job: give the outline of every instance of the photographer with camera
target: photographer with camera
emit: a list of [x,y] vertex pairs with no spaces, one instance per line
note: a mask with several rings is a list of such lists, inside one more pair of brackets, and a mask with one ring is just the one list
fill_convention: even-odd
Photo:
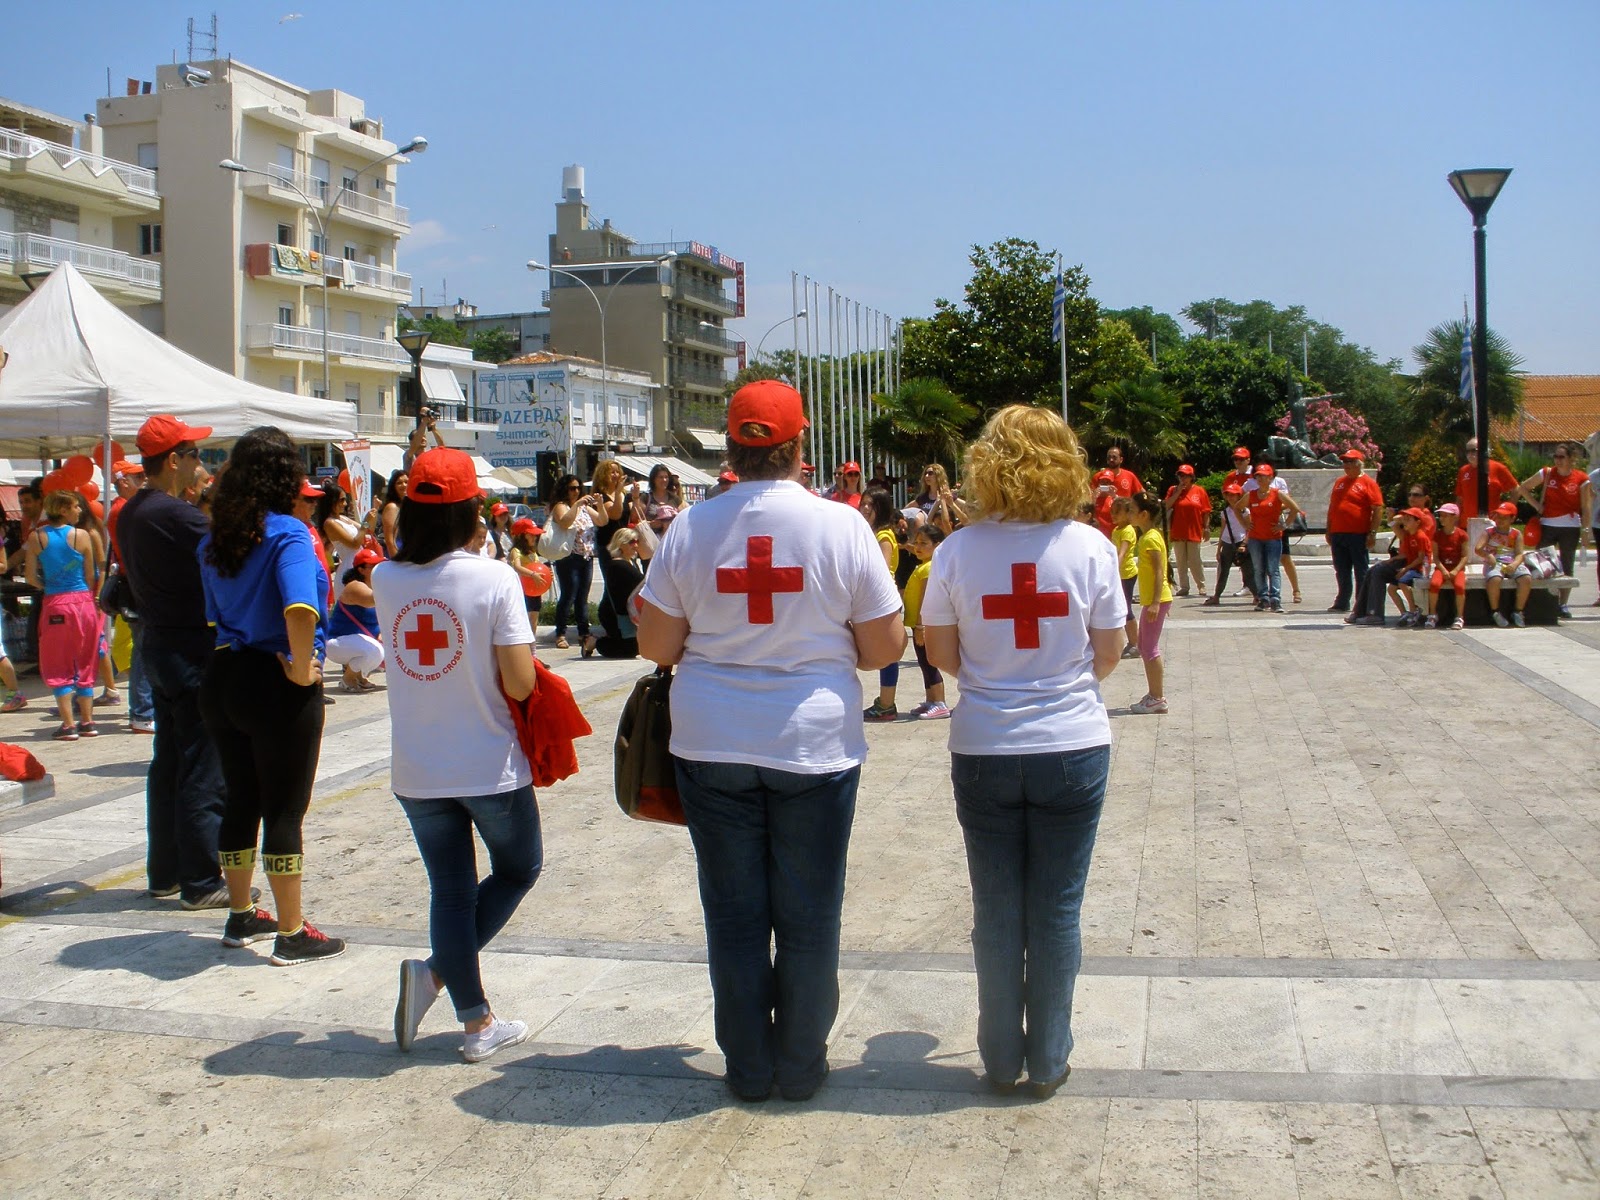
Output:
[[427,449],[427,436],[430,432],[437,447],[445,447],[445,442],[436,425],[439,414],[438,410],[427,406],[421,406],[418,411],[417,423],[410,435],[408,448],[403,461],[408,470],[415,459]]

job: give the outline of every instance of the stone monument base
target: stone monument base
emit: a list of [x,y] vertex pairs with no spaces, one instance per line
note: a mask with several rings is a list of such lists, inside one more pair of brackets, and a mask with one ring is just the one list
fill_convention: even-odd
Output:
[[[1326,529],[1328,506],[1334,481],[1343,476],[1343,469],[1285,468],[1277,471],[1277,476],[1287,484],[1291,496],[1304,512],[1309,531],[1321,533]],[[1365,473],[1376,482],[1378,471],[1369,467]]]

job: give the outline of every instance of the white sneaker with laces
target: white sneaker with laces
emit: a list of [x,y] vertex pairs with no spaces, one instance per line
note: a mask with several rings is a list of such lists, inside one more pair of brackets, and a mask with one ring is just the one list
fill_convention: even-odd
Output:
[[529,1032],[527,1024],[520,1021],[504,1021],[492,1016],[490,1025],[480,1033],[466,1034],[461,1049],[464,1059],[470,1063],[480,1062],[488,1058],[504,1047],[519,1044],[527,1038]]
[[420,1023],[440,993],[440,988],[426,962],[416,959],[406,959],[400,965],[399,990],[394,1019],[394,1030],[398,1047],[401,1051],[409,1051],[414,1043]]

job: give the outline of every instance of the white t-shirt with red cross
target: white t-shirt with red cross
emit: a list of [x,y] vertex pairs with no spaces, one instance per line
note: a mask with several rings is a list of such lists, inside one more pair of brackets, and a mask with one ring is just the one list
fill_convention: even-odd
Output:
[[373,568],[372,583],[384,651],[392,737],[391,787],[396,794],[417,799],[491,795],[512,791],[532,782],[530,767],[519,743],[506,700],[500,689],[495,645],[531,645],[534,639],[517,576],[507,564],[459,550],[421,566],[388,560]]
[[646,577],[642,598],[668,615],[688,620],[689,632],[671,692],[672,753],[688,760],[750,764],[805,774],[830,773],[861,764],[866,755],[855,642],[847,622],[865,622],[901,611],[901,599],[869,525],[854,508],[823,500],[791,481],[746,481],[681,513],[664,535]]
[[956,626],[960,644],[960,700],[952,715],[948,748],[954,753],[980,755],[1059,752],[1110,744],[1110,725],[1094,672],[1090,630],[1120,629],[1128,618],[1115,549],[1093,529],[1071,521],[1040,524],[989,519],[955,532],[936,549],[920,616],[924,626]]

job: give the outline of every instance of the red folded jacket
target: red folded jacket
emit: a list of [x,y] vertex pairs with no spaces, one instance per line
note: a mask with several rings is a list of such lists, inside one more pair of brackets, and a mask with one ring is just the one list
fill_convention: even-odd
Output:
[[574,742],[592,733],[593,729],[580,710],[566,680],[535,658],[536,687],[523,702],[506,698],[520,744],[532,770],[534,787],[547,787],[578,772],[579,767]]

